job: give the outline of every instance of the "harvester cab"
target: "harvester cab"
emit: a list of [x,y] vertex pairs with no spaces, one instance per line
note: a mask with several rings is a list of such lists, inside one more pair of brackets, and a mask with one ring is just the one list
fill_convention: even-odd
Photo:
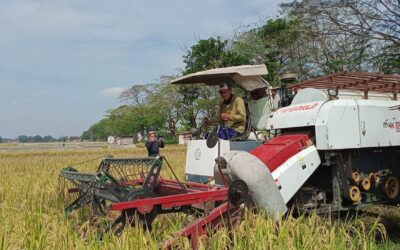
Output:
[[[267,139],[268,135],[266,125],[267,120],[272,110],[276,108],[271,93],[271,86],[262,76],[268,74],[267,67],[264,64],[260,65],[248,65],[214,69],[198,72],[180,77],[172,81],[171,84],[187,84],[217,86],[222,83],[228,82],[240,87],[246,92],[246,96],[250,96],[258,90],[263,94],[255,100],[248,98],[247,105],[246,129],[244,133],[236,137],[231,138],[228,140],[219,139],[214,137],[209,137],[207,146],[207,139],[201,136],[193,140],[188,141],[185,171],[185,177],[186,181],[207,183],[214,179],[214,171],[215,159],[223,154],[233,150],[249,151],[260,145]],[[219,141],[211,142],[213,139]],[[278,101],[276,97],[275,102],[278,103]],[[217,124],[216,129],[220,128]]]

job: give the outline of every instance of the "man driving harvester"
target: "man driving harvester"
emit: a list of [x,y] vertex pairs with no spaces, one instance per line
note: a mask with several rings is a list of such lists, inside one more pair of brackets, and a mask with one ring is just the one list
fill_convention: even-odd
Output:
[[[218,122],[222,125],[218,132],[218,137],[225,140],[229,140],[230,138],[235,137],[241,134],[245,131],[246,119],[246,111],[244,102],[242,98],[238,96],[233,95],[232,90],[232,84],[224,83],[219,85],[219,94],[223,100],[220,106],[220,114]],[[216,122],[205,118],[205,124],[210,125]]]

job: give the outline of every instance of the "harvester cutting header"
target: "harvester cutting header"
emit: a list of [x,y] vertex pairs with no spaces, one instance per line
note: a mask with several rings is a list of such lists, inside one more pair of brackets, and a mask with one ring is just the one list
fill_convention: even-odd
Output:
[[221,125],[217,125],[188,143],[185,171],[186,181],[163,179],[160,174],[161,168],[170,167],[164,157],[136,159],[104,159],[96,173],[91,174],[81,173],[71,168],[62,170],[60,176],[64,183],[63,190],[68,202],[66,208],[68,212],[90,204],[96,212],[106,214],[109,207],[105,204],[112,203],[111,210],[120,211],[119,216],[107,227],[106,231],[120,232],[126,224],[134,224],[134,217],[138,216],[140,222],[148,228],[157,215],[167,213],[201,213],[200,217],[185,227],[178,235],[188,237],[195,249],[199,236],[206,235],[210,228],[217,228],[222,225],[221,221],[226,220],[229,225],[239,220],[243,207],[250,206],[263,211],[270,217],[276,219],[285,214],[290,206],[301,212],[316,211],[320,213],[357,209],[374,204],[398,205],[400,198],[400,102],[396,99],[400,88],[400,76],[366,73],[339,73],[290,85],[277,90],[275,96],[272,88],[262,76],[268,73],[265,65],[249,65],[203,71],[178,78],[171,84],[196,84],[219,85],[223,82],[235,83],[249,93],[262,89],[266,93],[260,99],[247,101],[246,131],[237,136],[224,140],[217,137]]

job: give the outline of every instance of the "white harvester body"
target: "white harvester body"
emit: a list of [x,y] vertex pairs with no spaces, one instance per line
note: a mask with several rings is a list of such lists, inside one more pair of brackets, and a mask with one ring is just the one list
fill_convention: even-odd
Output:
[[[208,148],[205,140],[195,140],[188,143],[185,173],[187,180],[197,181],[188,177],[199,177],[202,182],[214,177],[216,184],[229,184],[239,179],[244,181],[252,192],[253,201],[268,214],[276,218],[278,214],[286,213],[288,204],[293,202],[301,209],[316,208],[323,212],[347,209],[353,209],[361,204],[400,202],[400,183],[400,102],[396,100],[400,84],[400,77],[396,75],[383,75],[370,73],[344,72],[301,82],[290,86],[292,93],[296,93],[290,105],[269,113],[273,109],[273,105],[266,109],[270,115],[265,128],[272,135],[266,142],[243,140],[238,142],[221,140],[214,147]],[[260,75],[268,73],[264,65],[251,66],[247,65],[199,72],[173,80],[175,84],[202,83],[213,85],[232,80],[249,91],[270,86]],[[282,99],[288,98],[287,92],[283,91]],[[217,156],[225,159],[225,163],[220,159],[216,161]],[[271,105],[271,98],[266,105]]]
[[272,114],[267,123],[267,128],[272,129],[290,129],[300,127],[315,127],[316,146],[318,150],[324,150],[377,147],[400,146],[400,101],[343,99],[343,100],[321,101],[317,102],[303,103],[281,108]]
[[[303,186],[310,177],[321,165],[320,151],[331,151],[347,149],[376,148],[400,146],[400,102],[380,100],[364,100],[347,99],[343,100],[319,101],[288,106],[279,109],[271,115],[268,121],[267,128],[280,131],[291,130],[297,131],[301,129],[311,132],[315,137],[312,144],[305,144],[303,149],[287,159],[276,168],[272,168],[264,161],[263,168],[268,169],[274,181],[285,204],[289,202]],[[243,151],[243,160],[237,160],[233,163],[229,159],[230,152],[226,152],[222,157],[228,157],[227,161],[228,165],[234,164],[239,165],[244,169],[263,156],[261,150],[248,153]],[[271,204],[270,199],[260,201],[255,199],[256,204],[265,210],[267,214],[274,216],[278,212],[284,214],[286,209],[273,209],[262,204]],[[258,178],[247,178],[247,183],[251,186],[257,186]],[[272,193],[271,189],[264,186],[265,190],[257,195],[267,198],[267,192]],[[235,167],[232,171],[225,171],[226,179],[233,175],[239,167]],[[273,138],[271,143],[265,142],[270,149],[275,147]],[[281,145],[276,145],[276,151],[281,150]],[[279,152],[277,155],[269,154],[273,157],[279,157]]]
[[207,147],[207,143],[205,139],[199,139],[197,140],[192,140],[188,141],[187,146],[185,169],[185,180],[188,181],[200,182],[204,183],[208,182],[214,178],[214,171],[215,159],[220,156],[224,154],[233,150],[249,151],[254,148],[258,146],[263,142],[259,141],[249,140],[243,141],[239,141],[219,140],[219,147],[218,145],[212,148]]
[[277,168],[271,172],[270,167],[254,155],[243,151],[234,151],[226,152],[223,156],[226,160],[228,164],[227,168],[223,170],[224,178],[220,178],[220,173],[217,167],[214,169],[216,178],[216,183],[223,185],[224,179],[231,181],[238,179],[243,180],[249,187],[252,192],[254,201],[258,207],[262,209],[268,214],[276,219],[281,215],[287,212],[286,204],[290,201],[300,188],[320,165],[321,161],[317,150],[315,146],[310,146],[289,158]]
[[272,172],[272,176],[282,196],[285,203],[289,202],[289,201],[296,193],[299,189],[307,180],[314,172],[320,165],[321,161],[317,150],[315,146],[311,146],[306,148],[295,155],[291,157],[280,166]]

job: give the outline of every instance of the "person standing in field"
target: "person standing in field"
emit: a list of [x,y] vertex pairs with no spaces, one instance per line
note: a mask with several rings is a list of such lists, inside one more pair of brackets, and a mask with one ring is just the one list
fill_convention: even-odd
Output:
[[158,141],[156,138],[156,134],[154,131],[150,131],[148,134],[148,139],[145,143],[148,153],[148,156],[155,156],[159,155],[160,151],[159,149],[162,148],[164,148],[164,139],[162,138],[161,137]]

